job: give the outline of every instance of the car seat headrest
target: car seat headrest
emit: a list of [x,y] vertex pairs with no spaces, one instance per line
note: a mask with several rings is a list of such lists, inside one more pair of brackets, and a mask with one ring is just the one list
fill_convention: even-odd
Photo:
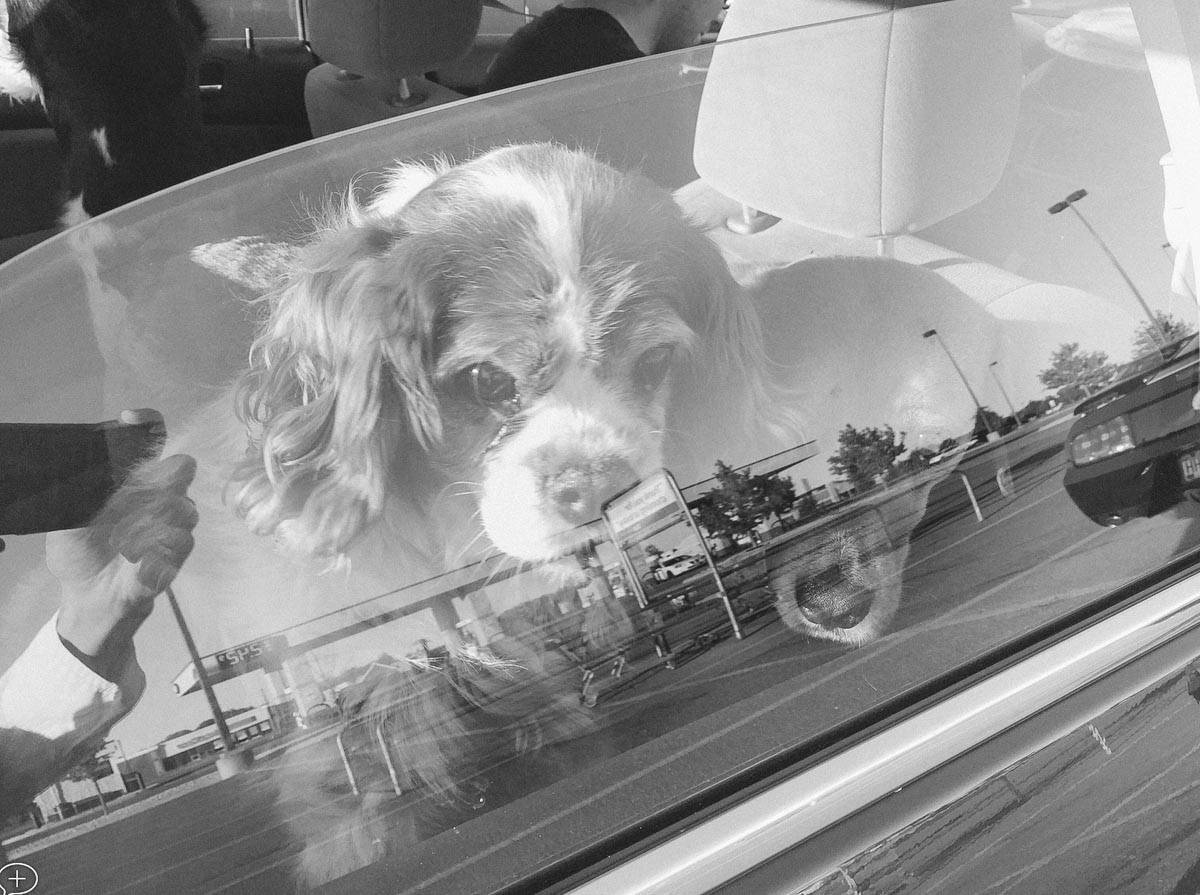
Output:
[[700,175],[720,192],[758,211],[846,237],[888,237],[919,230],[977,203],[995,187],[1007,162],[1015,133],[1021,81],[1020,52],[1010,13],[997,0],[960,0],[928,3],[917,0],[794,0],[785,4],[744,0],[730,7],[713,53],[698,116],[693,160]]
[[482,13],[482,0],[304,0],[308,39],[313,51],[323,60],[353,74],[384,80],[395,80],[421,74],[458,59],[468,52],[477,33]]

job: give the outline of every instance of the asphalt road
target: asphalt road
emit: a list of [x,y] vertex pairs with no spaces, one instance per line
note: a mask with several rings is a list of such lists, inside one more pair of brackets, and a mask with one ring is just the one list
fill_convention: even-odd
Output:
[[[1076,510],[1061,487],[1062,456],[1051,449],[1063,430],[1056,428],[1043,434],[1031,433],[1024,449],[996,455],[1018,460],[1009,466],[1012,489],[996,486],[994,456],[967,462],[968,478],[974,480],[983,521],[976,519],[960,477],[952,474],[933,488],[926,511],[914,529],[903,579],[903,601],[895,627],[975,625],[1020,625],[1082,604],[1200,544],[1200,512],[1189,505],[1112,530],[1098,528]],[[291,891],[289,867],[296,852],[277,806],[270,762],[242,776],[193,791],[171,801],[61,843],[20,856],[40,873],[39,893],[264,893]],[[735,703],[740,697],[795,677],[845,652],[842,646],[799,641],[770,611],[752,622],[743,641],[727,637],[708,649],[683,657],[675,671],[641,664],[636,680],[604,695],[596,711],[610,748],[625,748],[667,732],[714,708]],[[310,810],[285,802],[283,813]]]

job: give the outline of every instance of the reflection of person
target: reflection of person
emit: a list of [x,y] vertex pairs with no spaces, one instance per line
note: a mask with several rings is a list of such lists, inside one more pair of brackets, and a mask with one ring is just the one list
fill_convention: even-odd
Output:
[[566,0],[517,31],[503,47],[489,68],[482,90],[491,91],[694,45],[707,26],[720,12],[721,0]]
[[586,597],[583,619],[580,634],[588,659],[596,659],[628,646],[634,637],[634,626],[624,607],[615,595],[605,572],[598,561],[585,566],[586,585],[578,589],[581,599]]
[[[195,461],[179,454],[144,466],[136,481],[120,489],[90,528],[50,533],[46,541],[46,563],[61,588],[61,607],[0,679],[0,813],[22,805],[92,751],[101,737],[134,706],[144,689],[145,678],[136,660],[132,637],[153,608],[153,600],[171,582],[191,550],[196,511],[185,492],[195,473]],[[145,422],[143,410],[122,413],[123,423]]]

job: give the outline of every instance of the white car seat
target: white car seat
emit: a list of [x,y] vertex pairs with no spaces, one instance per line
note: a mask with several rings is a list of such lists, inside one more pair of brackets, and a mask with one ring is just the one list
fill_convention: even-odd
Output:
[[[999,359],[1015,393],[1038,394],[1037,374],[1057,344],[1070,339],[1106,349],[1135,327],[1130,310],[1076,288],[1031,281],[910,235],[974,206],[994,190],[1006,168],[1016,129],[1022,81],[1021,54],[1010,13],[994,0],[925,4],[863,3],[850,18],[845,1],[749,2],[731,4],[712,58],[697,121],[693,162],[702,179],[678,191],[679,202],[710,231],[744,283],[757,284],[769,331],[797,334],[797,319],[807,327],[805,343],[851,354],[810,358],[799,372],[817,420],[825,426],[893,422],[913,435],[936,427],[931,413],[963,433],[975,408],[938,346],[921,336],[933,327],[945,336],[977,388],[989,382],[988,366]],[[869,383],[853,376],[839,382],[837,369],[855,370],[854,353],[867,351],[892,380]],[[856,407],[881,409],[882,389],[892,389],[893,420],[849,417]],[[796,302],[814,303],[813,312],[796,314]],[[808,433],[825,442],[837,430]],[[787,266],[787,275],[763,273]]]

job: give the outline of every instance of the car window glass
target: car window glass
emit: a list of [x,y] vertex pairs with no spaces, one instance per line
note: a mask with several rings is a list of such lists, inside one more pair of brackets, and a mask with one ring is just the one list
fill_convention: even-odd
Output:
[[[206,890],[270,891],[302,876],[333,891],[461,891],[543,884],[580,869],[825,748],[1142,583],[1196,548],[1200,458],[1193,281],[1164,228],[1165,135],[1148,72],[1089,53],[988,4],[942,3],[912,9],[890,71],[877,53],[891,17],[837,4],[804,22],[727,18],[722,43],[559,79],[327,137],[198,179],[65,232],[0,268],[0,420],[93,423],[135,406],[160,410],[173,446],[200,454],[198,546],[174,588],[235,743],[259,756],[249,777],[216,783],[208,768],[224,746],[172,614],[161,606],[138,637],[148,691],[113,734],[123,745],[122,774],[149,786],[193,774],[196,838],[138,825],[150,845],[121,866],[75,866],[53,845],[30,848],[62,877],[190,891],[201,867]],[[350,190],[367,203],[397,161],[455,165],[511,144],[512,164],[564,164],[560,149],[521,150],[531,142],[571,147],[646,179],[604,208],[606,258],[654,266],[633,292],[665,302],[641,329],[616,323],[578,351],[591,397],[570,399],[568,362],[518,343],[536,313],[504,311],[503,325],[478,322],[518,294],[554,292],[509,242],[542,207],[493,170],[477,240],[420,242],[421,268],[410,227],[352,228],[325,213]],[[381,498],[344,547],[314,556],[287,543],[288,525],[254,535],[236,511],[242,487],[269,488],[324,450],[302,492],[336,497],[338,469],[359,451]],[[636,548],[612,537],[597,511],[552,551],[536,538],[545,501],[571,509],[598,476],[614,494],[662,469],[671,473],[692,520],[647,502]],[[298,376],[277,393],[300,419],[324,401],[337,410],[304,430],[320,447],[279,452],[269,474],[248,478],[263,431],[236,418],[234,382],[252,362]],[[12,662],[57,605],[39,535],[5,537],[0,667]],[[528,459],[489,482],[462,468],[538,431],[533,412],[561,400],[606,417],[633,446],[620,458],[572,462],[612,435],[559,418]],[[404,341],[432,282],[462,301],[418,351]],[[291,319],[288,348],[254,344],[255,324],[272,312],[267,294],[315,303]],[[296,254],[318,227],[355,232],[326,256]],[[581,293],[594,300],[624,268],[596,263]],[[414,409],[414,369],[436,379],[437,401]],[[403,312],[345,314],[364,294],[399,304]],[[476,207],[455,194],[426,214],[470,216]],[[389,257],[395,288],[357,289]],[[962,33],[962,46],[930,60],[946,33]],[[679,313],[693,336],[653,327]],[[487,487],[526,496],[482,506]],[[111,823],[86,834],[100,845],[122,828]],[[707,586],[710,555],[723,589]]]

